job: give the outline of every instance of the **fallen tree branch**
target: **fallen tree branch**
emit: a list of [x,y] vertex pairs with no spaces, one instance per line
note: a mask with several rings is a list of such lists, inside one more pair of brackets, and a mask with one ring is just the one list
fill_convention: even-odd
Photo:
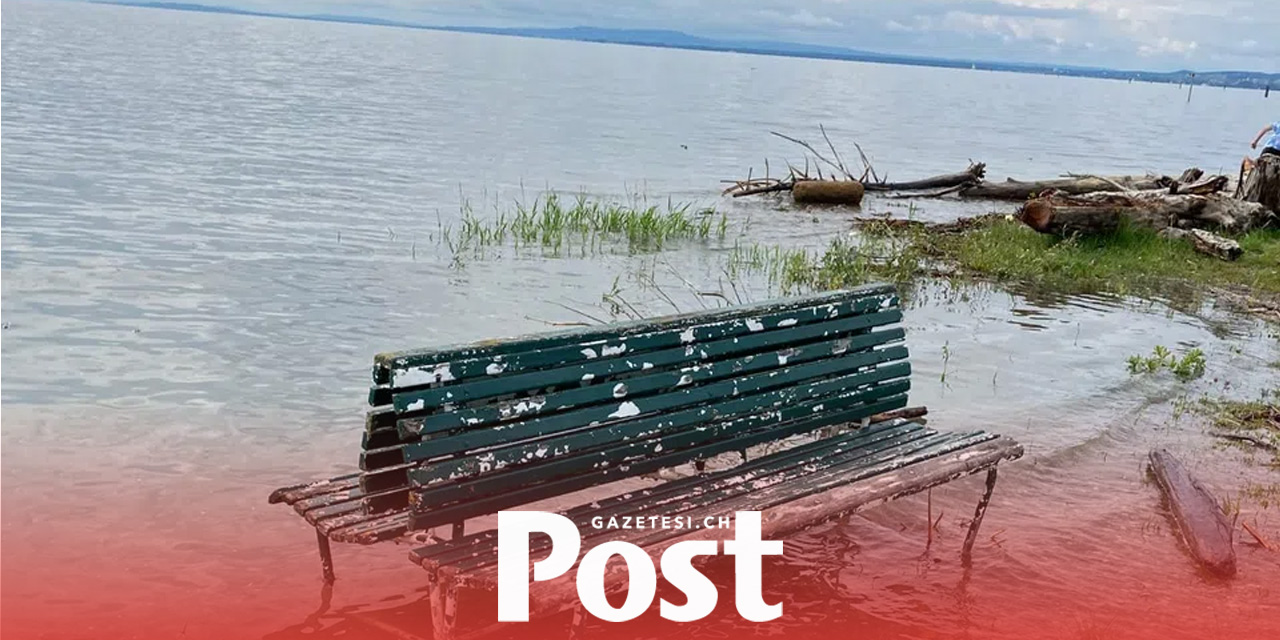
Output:
[[1002,183],[985,182],[968,187],[960,192],[963,197],[1011,200],[1022,201],[1042,194],[1051,190],[1058,193],[1072,195],[1114,190],[1118,184],[1122,188],[1122,192],[1165,189],[1170,185],[1173,179],[1162,176],[1134,176],[1098,177],[1090,176],[1026,182],[1009,179]]
[[980,184],[985,175],[985,163],[976,163],[970,165],[965,171],[951,174],[947,174],[918,180],[892,183],[888,182],[874,182],[866,184],[866,189],[872,191],[908,191],[929,189],[962,187]]
[[1256,540],[1260,546],[1269,551],[1276,551],[1276,549],[1264,538],[1245,522],[1240,522],[1245,531],[1251,535]]
[[847,178],[851,180],[857,180],[845,170],[842,165],[825,157],[816,150],[813,146],[806,142],[771,130],[771,134],[801,146],[813,154],[815,158],[819,160],[842,173]]
[[993,213],[970,217],[960,217],[953,221],[940,223],[884,217],[858,217],[853,219],[854,225],[865,226],[882,226],[888,229],[902,229],[923,230],[933,233],[958,233],[988,224],[995,220],[1004,218],[1004,215]]
[[1224,432],[1213,432],[1212,435],[1220,438],[1248,443],[1260,448],[1272,451],[1280,451],[1280,447],[1278,447],[1274,444],[1255,437],[1243,434],[1236,434]]

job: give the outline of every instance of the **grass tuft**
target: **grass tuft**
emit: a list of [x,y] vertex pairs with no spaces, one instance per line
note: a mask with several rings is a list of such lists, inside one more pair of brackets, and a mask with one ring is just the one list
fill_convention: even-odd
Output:
[[566,202],[552,192],[540,197],[530,205],[517,203],[513,212],[500,212],[494,217],[483,218],[475,215],[468,205],[464,207],[461,222],[456,234],[447,229],[443,235],[454,253],[475,252],[484,248],[511,244],[517,247],[537,247],[550,254],[558,254],[568,251],[597,252],[619,243],[633,253],[659,250],[675,241],[723,239],[727,233],[727,217],[710,209],[695,210],[688,204],[640,207],[594,200],[581,196]]

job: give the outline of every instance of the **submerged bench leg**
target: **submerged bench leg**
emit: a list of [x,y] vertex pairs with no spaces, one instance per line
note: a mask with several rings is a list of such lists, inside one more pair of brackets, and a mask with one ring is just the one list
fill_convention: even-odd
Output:
[[984,494],[977,506],[974,517],[967,532],[961,556],[963,566],[967,568],[972,564],[972,550],[980,526],[991,498],[997,478],[997,469],[993,467],[988,471]]
[[316,533],[322,566],[323,580],[326,585],[332,585],[335,581],[335,577],[334,566],[330,546],[330,542],[326,535],[316,528]]
[[429,591],[432,631],[433,640],[453,640],[456,614],[456,582],[440,570],[430,580]]
[[586,614],[585,608],[580,604],[573,609],[573,616],[568,636],[569,640],[579,640],[581,636]]

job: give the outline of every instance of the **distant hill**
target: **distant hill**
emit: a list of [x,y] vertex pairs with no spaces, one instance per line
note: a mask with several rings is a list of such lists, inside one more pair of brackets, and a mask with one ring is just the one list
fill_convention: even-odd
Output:
[[856,49],[774,41],[709,39],[672,30],[648,30],[614,29],[584,26],[565,28],[501,28],[418,24],[370,17],[323,14],[296,14],[246,10],[191,3],[130,1],[126,0],[89,0],[93,3],[176,10],[311,20],[483,34],[712,51],[736,52],[750,54],[999,71],[1113,79],[1133,81],[1203,85],[1253,89],[1280,88],[1280,74],[1245,71],[1197,71],[1185,70],[1166,72],[1123,70],[1095,67],[958,59],[880,53]]

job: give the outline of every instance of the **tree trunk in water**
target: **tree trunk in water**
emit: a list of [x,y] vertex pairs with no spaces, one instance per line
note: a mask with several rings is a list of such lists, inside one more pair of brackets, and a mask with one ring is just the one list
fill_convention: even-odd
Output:
[[1240,197],[1244,200],[1261,204],[1273,212],[1280,213],[1280,156],[1267,154],[1260,157],[1250,173],[1246,176],[1241,184]]
[[1223,577],[1233,576],[1236,571],[1236,559],[1233,547],[1233,530],[1214,497],[1206,488],[1193,478],[1184,466],[1166,450],[1160,449],[1150,452],[1150,468],[1166,498],[1176,530],[1195,559],[1210,572]]
[[1051,190],[1067,195],[1109,191],[1116,191],[1120,188],[1137,191],[1156,189],[1167,189],[1173,182],[1171,178],[1160,176],[1117,176],[1104,178],[1098,177],[1081,177],[1028,182],[1009,180],[1002,183],[983,183],[961,189],[960,194],[965,197],[1013,200],[1025,200]]

